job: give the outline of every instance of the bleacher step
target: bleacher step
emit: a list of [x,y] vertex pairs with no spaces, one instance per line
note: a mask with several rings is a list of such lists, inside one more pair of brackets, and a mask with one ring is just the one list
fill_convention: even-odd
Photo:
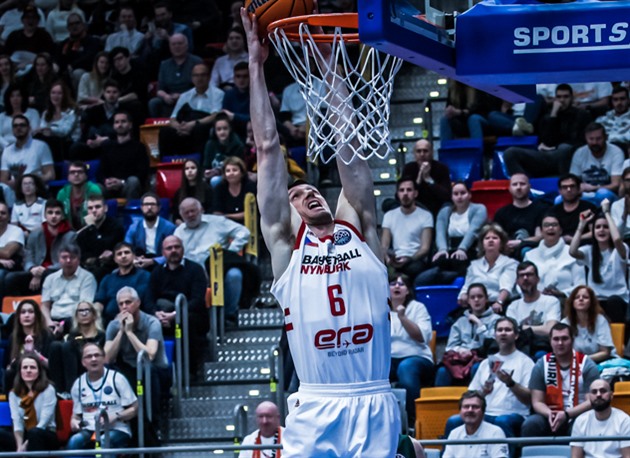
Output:
[[214,384],[238,382],[263,382],[269,380],[270,372],[270,365],[267,359],[262,361],[217,362],[206,362],[204,365],[204,378],[206,382]]
[[229,416],[233,414],[235,406],[239,404],[243,404],[247,408],[248,412],[254,412],[257,405],[264,399],[268,399],[268,396],[260,396],[256,397],[243,397],[240,399],[222,399],[220,400],[207,398],[205,399],[187,399],[182,401],[182,412],[184,417],[204,417]]
[[[232,414],[227,416],[219,416],[203,418],[195,417],[174,418],[169,420],[168,430],[166,440],[171,441],[189,441],[198,439],[205,440],[218,440],[229,441],[233,439],[234,433],[234,418]],[[248,419],[248,425],[252,424],[250,419]]]
[[[278,306],[273,308],[253,309],[239,311],[238,318],[238,324],[239,328],[277,328],[281,329],[284,324],[283,314],[281,309]],[[278,304],[270,294],[269,297],[263,297],[258,300],[264,302],[265,306],[271,306]]]
[[[240,384],[232,383],[228,385],[200,385],[192,386],[190,390],[190,399],[211,399],[222,400],[229,399],[238,400],[249,397],[258,397],[262,400],[267,398],[269,394],[269,383],[252,383]],[[260,394],[251,394],[256,392]]]

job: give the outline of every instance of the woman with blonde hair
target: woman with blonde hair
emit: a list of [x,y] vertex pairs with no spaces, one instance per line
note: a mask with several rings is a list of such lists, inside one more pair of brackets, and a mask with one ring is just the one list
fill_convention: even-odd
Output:
[[95,55],[92,70],[83,74],[79,82],[77,93],[77,100],[80,107],[87,107],[97,105],[103,102],[101,95],[104,88],[104,84],[110,73],[110,68],[109,53],[105,51],[101,51]]

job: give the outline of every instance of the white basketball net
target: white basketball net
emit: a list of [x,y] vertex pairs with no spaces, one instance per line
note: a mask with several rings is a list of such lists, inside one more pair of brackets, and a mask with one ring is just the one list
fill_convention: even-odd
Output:
[[395,76],[402,63],[400,59],[363,45],[358,46],[358,57],[350,57],[340,27],[336,27],[330,44],[332,52],[328,61],[324,58],[306,23],[300,23],[298,27],[299,41],[290,41],[283,28],[277,27],[268,35],[290,73],[299,85],[301,93],[306,103],[307,115],[310,124],[308,139],[308,155],[327,163],[345,146],[350,151],[339,156],[347,165],[355,156],[365,160],[375,155],[382,159],[395,149],[391,146],[388,122],[390,114],[390,99]]

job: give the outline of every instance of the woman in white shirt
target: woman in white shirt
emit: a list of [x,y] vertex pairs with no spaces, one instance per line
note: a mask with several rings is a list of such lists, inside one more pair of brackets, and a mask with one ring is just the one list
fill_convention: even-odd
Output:
[[[593,289],[603,309],[612,322],[626,323],[629,294],[626,278],[628,259],[628,247],[623,241],[610,213],[610,202],[605,199],[602,203],[603,214],[595,216],[590,209],[580,213],[580,220],[574,237],[570,246],[570,255],[577,259],[579,264],[588,268],[587,284]],[[580,247],[580,239],[589,222],[593,222],[593,244]]]
[[84,107],[88,107],[104,103],[101,97],[104,87],[103,87],[105,80],[109,77],[110,71],[109,53],[102,51],[95,55],[92,70],[88,74],[87,72],[82,75],[78,85],[77,98],[79,106]]
[[51,85],[46,108],[41,118],[39,127],[35,132],[35,137],[46,142],[49,146],[53,155],[55,162],[63,161],[70,147],[73,142],[79,140],[80,132],[79,122],[75,104],[69,89],[62,81],[57,81]]
[[431,318],[424,304],[413,299],[413,292],[409,277],[403,274],[395,273],[389,277],[391,305],[390,317],[391,323],[391,350],[392,358],[390,372],[390,381],[398,381],[398,385],[406,390],[406,402],[409,424],[413,424],[415,420],[415,400],[419,395],[421,387],[432,385],[434,370],[433,355],[429,345],[432,334]]
[[581,284],[573,290],[565,304],[565,317],[562,322],[572,327],[574,332],[573,349],[589,356],[594,362],[599,363],[616,355],[610,325],[599,302],[593,289]]

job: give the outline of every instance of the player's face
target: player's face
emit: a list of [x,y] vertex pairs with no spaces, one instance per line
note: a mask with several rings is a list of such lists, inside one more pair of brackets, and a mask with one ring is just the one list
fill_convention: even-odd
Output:
[[572,304],[574,309],[578,312],[586,312],[590,309],[591,305],[591,299],[588,290],[582,287],[577,293]]
[[613,395],[609,384],[605,381],[600,379],[601,380],[596,380],[592,383],[588,394],[588,398],[593,408],[596,412],[600,412],[605,410],[610,407]]
[[580,193],[580,186],[572,179],[567,179],[560,182],[559,192],[562,197],[563,202],[570,203],[574,203],[579,199]]
[[63,221],[64,217],[63,210],[58,207],[49,207],[51,208],[46,208],[45,213],[45,218],[48,226],[52,227],[56,227]]
[[597,242],[607,242],[610,238],[610,231],[607,220],[604,218],[599,218],[595,220],[593,230],[594,235]]
[[460,410],[460,415],[465,425],[473,425],[475,426],[480,424],[483,418],[482,401],[478,398],[472,398],[463,400]]
[[333,221],[332,213],[326,201],[315,187],[307,184],[303,184],[294,187],[289,190],[289,201],[304,221],[311,224],[325,224]]
[[500,346],[505,345],[509,346],[512,345],[516,342],[517,334],[511,322],[507,320],[499,321],[495,329],[495,339]]
[[452,187],[452,200],[455,205],[459,207],[464,206],[470,203],[471,199],[471,195],[470,193],[464,184],[459,183]]
[[472,312],[476,315],[480,315],[486,310],[487,300],[487,296],[481,288],[476,287],[469,289],[468,296],[468,302]]
[[530,185],[529,180],[526,175],[520,174],[514,174],[510,180],[510,186],[509,190],[514,199],[521,200],[519,199],[524,199],[529,195],[530,189]]
[[628,110],[629,106],[629,101],[628,97],[625,92],[621,92],[617,93],[613,93],[611,99],[613,108],[616,114],[619,115],[625,114]]
[[539,278],[533,266],[529,266],[524,269],[517,271],[517,283],[523,292],[531,294],[536,290],[539,282]]
[[135,257],[133,252],[128,246],[123,246],[117,250],[114,254],[114,260],[116,264],[120,267],[126,268],[132,265]]
[[598,156],[604,154],[606,147],[606,137],[604,129],[597,129],[599,130],[592,131],[585,134],[586,142],[592,154]]
[[565,356],[572,352],[572,345],[573,343],[568,329],[564,329],[562,330],[554,330],[551,335],[550,340],[552,350],[556,356]]
[[402,207],[408,208],[414,205],[415,200],[417,196],[417,192],[414,185],[413,181],[409,180],[410,181],[405,181],[399,184],[398,188],[397,193],[398,198]]
[[421,163],[430,161],[433,157],[433,152],[431,143],[426,140],[419,140],[414,147],[414,155],[416,162]]

